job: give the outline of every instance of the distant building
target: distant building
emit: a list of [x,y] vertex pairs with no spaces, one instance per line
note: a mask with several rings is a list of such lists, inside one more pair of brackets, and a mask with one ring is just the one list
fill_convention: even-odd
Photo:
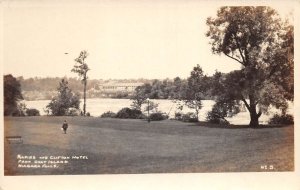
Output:
[[135,87],[141,86],[144,84],[142,83],[104,83],[99,85],[99,89],[101,92],[110,93],[125,92],[132,93],[137,88]]

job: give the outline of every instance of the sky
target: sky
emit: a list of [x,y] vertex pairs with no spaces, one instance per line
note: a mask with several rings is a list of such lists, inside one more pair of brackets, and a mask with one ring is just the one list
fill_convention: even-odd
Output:
[[[207,17],[215,15],[219,7],[223,5],[229,5],[221,1],[216,2],[195,0],[182,1],[178,0],[173,1],[167,0],[156,1],[136,0],[119,1],[115,0],[110,1],[106,0],[92,1],[46,1],[24,0],[26,1],[6,1],[3,7],[3,64],[4,74],[11,74],[25,78],[34,77],[76,77],[76,73],[70,73],[76,58],[82,50],[88,51],[89,55],[86,60],[91,70],[87,73],[90,79],[135,79],[140,78],[155,79],[174,78],[178,76],[187,79],[193,67],[199,64],[207,75],[211,75],[216,71],[227,72],[240,68],[239,64],[227,57],[212,54],[208,38],[204,35],[208,29],[206,22]],[[292,1],[277,1],[280,3],[264,4],[272,6],[284,17],[294,10]]]

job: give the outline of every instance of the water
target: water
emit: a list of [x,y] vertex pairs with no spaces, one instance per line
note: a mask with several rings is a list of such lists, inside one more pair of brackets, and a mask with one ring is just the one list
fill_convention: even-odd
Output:
[[[97,98],[99,99],[87,99],[87,106],[86,110],[93,116],[98,117],[103,113],[108,111],[117,112],[122,108],[128,107],[132,104],[132,100],[126,99],[103,99]],[[177,104],[171,100],[150,100],[158,104],[158,110],[162,112],[169,114],[170,118],[174,118],[175,112],[178,112],[177,108]],[[36,101],[24,101],[28,108],[34,108],[40,111],[40,115],[46,115],[45,109],[50,100],[38,100]],[[250,117],[248,112],[240,112],[240,113],[231,118],[228,118],[228,121],[233,124],[249,124]],[[204,122],[207,112],[211,110],[212,106],[214,105],[214,101],[210,100],[203,100],[203,108],[200,110],[199,119]],[[260,124],[266,124],[271,117],[276,113],[280,113],[279,111],[273,108],[271,110],[269,115],[262,115],[260,118]],[[184,107],[182,113],[193,112],[190,108]],[[293,105],[294,104],[290,103],[288,113],[293,114]],[[83,104],[83,100],[81,100],[81,107]],[[144,107],[141,108],[144,109]]]

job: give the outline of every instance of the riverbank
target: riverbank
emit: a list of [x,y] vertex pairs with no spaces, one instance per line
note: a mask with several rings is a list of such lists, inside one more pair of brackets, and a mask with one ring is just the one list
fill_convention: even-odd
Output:
[[[100,98],[96,99],[87,99],[87,110],[93,117],[98,117],[104,113],[110,111],[117,113],[120,110],[125,107],[131,107],[132,100],[126,99],[103,99]],[[185,106],[184,105],[183,110],[178,110],[177,105],[174,101],[170,100],[150,100],[159,105],[158,106],[158,111],[164,112],[169,115],[169,118],[174,118],[176,112],[180,112],[185,113],[190,112],[194,112],[194,110],[190,109]],[[250,116],[248,111],[244,111],[232,117],[226,119],[232,124],[248,124],[250,120]],[[39,101],[24,101],[28,108],[34,108],[40,111],[40,115],[46,115],[45,111],[44,111],[46,107],[50,100],[41,100]],[[211,111],[212,107],[215,102],[212,100],[202,100],[203,106],[199,114],[199,119],[204,122],[206,117],[207,112]],[[268,115],[264,114],[260,117],[260,124],[267,124],[270,118],[276,113],[281,113],[274,108],[271,108]],[[292,102],[289,103],[289,108],[286,112],[293,115],[294,113],[293,107],[294,107]],[[143,108],[144,111],[146,103]]]

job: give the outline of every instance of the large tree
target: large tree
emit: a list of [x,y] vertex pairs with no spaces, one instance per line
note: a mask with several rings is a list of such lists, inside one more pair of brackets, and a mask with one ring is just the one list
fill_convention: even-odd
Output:
[[13,113],[18,111],[18,102],[21,100],[23,100],[23,97],[21,91],[21,86],[19,81],[14,77],[10,74],[4,76],[4,114],[5,116],[10,115],[11,115],[15,114]]
[[71,71],[78,74],[81,79],[84,86],[84,97],[83,112],[84,117],[86,114],[86,93],[87,81],[88,77],[87,76],[87,72],[90,70],[85,60],[87,58],[88,54],[88,52],[84,50],[85,51],[81,51],[79,57],[78,56],[75,60],[76,63]]
[[218,10],[216,18],[208,18],[207,23],[209,29],[206,35],[211,39],[212,53],[219,54],[223,54],[237,62],[241,65],[241,70],[230,73],[227,78],[221,77],[223,86],[227,86],[230,90],[220,91],[219,96],[222,101],[239,104],[241,100],[246,107],[250,114],[250,127],[257,127],[259,124],[259,118],[263,112],[267,112],[269,107],[272,105],[284,112],[288,108],[287,100],[293,100],[293,80],[294,60],[293,56],[294,52],[293,48],[294,34],[293,26],[289,25],[288,22],[283,22],[275,10],[269,7],[252,7],[222,7]]
[[79,110],[80,100],[79,94],[75,94],[68,86],[68,84],[67,80],[64,79],[63,78],[59,84],[59,87],[57,88],[58,92],[58,95],[53,98],[52,99],[51,101],[46,107],[48,114],[54,115],[57,116],[72,115],[74,111]]

